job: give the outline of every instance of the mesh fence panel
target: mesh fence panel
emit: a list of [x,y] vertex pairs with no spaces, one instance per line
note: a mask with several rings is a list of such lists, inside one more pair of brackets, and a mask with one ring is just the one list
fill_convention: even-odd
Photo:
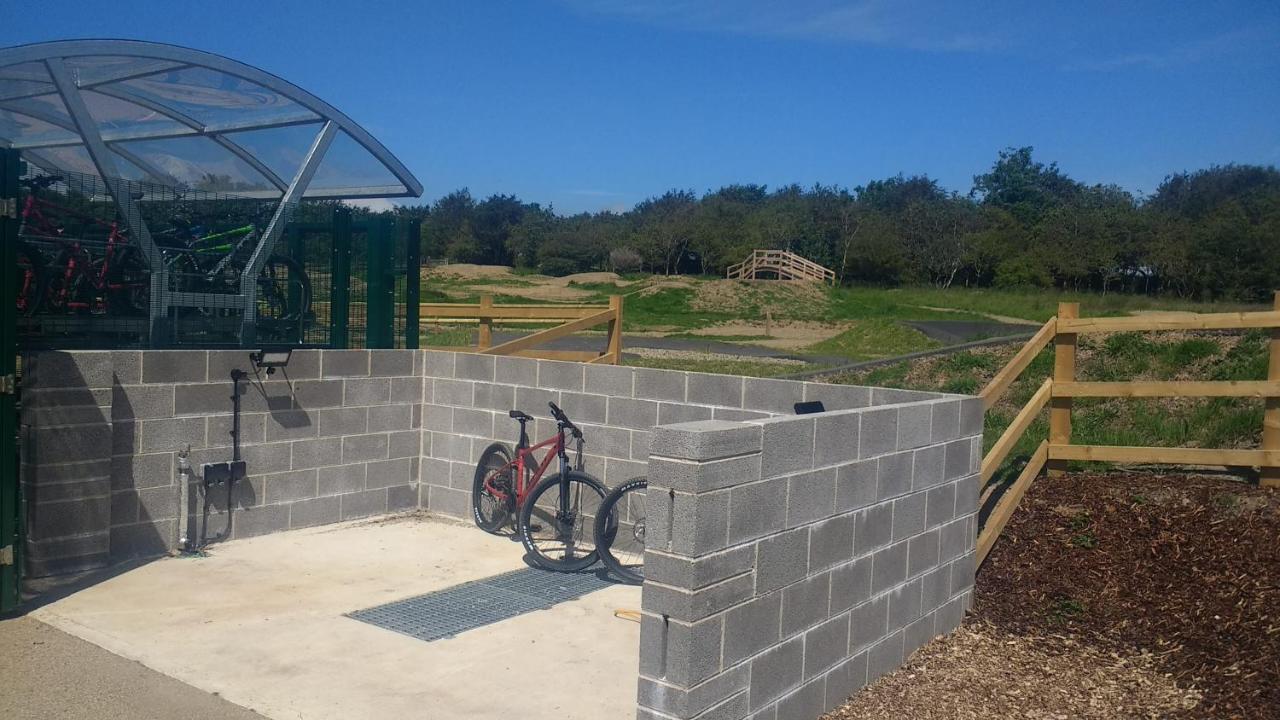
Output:
[[[160,264],[155,266],[118,212],[109,186],[97,176],[66,172],[51,174],[30,166],[23,179],[19,210],[22,215],[17,262],[19,331],[23,346],[33,348],[219,347],[240,345],[246,312],[253,312],[255,332],[251,344],[329,346],[336,340],[333,329],[335,286],[335,213],[349,213],[331,201],[286,207],[280,219],[287,225],[250,284],[243,278],[259,239],[279,207],[278,201],[243,198],[224,193],[121,180],[113,181],[136,209],[157,248]],[[351,223],[347,347],[365,347],[367,337],[368,252],[369,221]],[[404,346],[405,238],[397,232],[396,346]],[[152,273],[163,267],[168,305],[152,309]],[[255,296],[252,308],[246,308],[246,284]]]

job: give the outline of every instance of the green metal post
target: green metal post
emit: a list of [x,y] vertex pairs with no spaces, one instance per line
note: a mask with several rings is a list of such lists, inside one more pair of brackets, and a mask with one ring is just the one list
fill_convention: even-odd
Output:
[[343,208],[335,208],[332,223],[332,238],[330,318],[330,345],[335,348],[344,349],[349,346],[349,337],[348,330],[350,311],[351,249],[352,232],[350,210]]
[[420,340],[420,299],[421,249],[420,220],[407,220],[403,222],[407,226],[406,251],[406,282],[405,299],[406,311],[405,334],[405,347],[409,349],[418,349]]
[[368,275],[367,312],[367,348],[394,348],[394,238],[390,217],[377,217],[370,225],[368,236],[368,256],[367,271]]
[[[285,232],[288,256],[304,268],[306,264],[303,243],[303,237],[300,229],[296,224],[291,224],[285,228]],[[299,308],[302,304],[302,278],[293,277],[291,268],[288,286],[288,303],[290,308]],[[297,338],[300,343],[302,338]]]
[[0,148],[0,205],[5,211],[0,213],[0,266],[6,269],[0,279],[0,612],[14,610],[20,599],[23,531],[20,489],[18,479],[16,387],[16,287],[14,269],[17,263],[18,220],[8,210],[16,207],[18,191],[19,156],[16,151]]

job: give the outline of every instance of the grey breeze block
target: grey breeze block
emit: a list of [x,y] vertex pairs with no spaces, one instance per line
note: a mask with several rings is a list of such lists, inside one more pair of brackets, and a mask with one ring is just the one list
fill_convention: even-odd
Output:
[[[981,434],[981,414],[960,406],[977,401],[949,396],[890,396],[894,403],[806,416],[776,416],[742,422],[715,420],[666,425],[654,430],[650,446],[646,575],[642,598],[638,718],[792,718],[811,720],[903,662],[917,647],[958,626],[971,602],[974,572],[972,531],[977,493],[977,456],[967,451]],[[963,464],[954,458],[966,447]]]

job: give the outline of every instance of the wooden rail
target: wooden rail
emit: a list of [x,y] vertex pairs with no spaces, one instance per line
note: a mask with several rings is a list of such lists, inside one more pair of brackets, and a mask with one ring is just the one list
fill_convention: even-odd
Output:
[[776,274],[779,279],[834,283],[836,276],[835,272],[819,264],[790,251],[757,249],[746,259],[729,267],[726,274],[728,279],[758,279],[759,273],[768,272]]
[[[483,354],[520,356],[593,363],[621,364],[623,304],[622,296],[611,296],[608,306],[572,305],[494,305],[492,296],[485,295],[478,304],[424,303],[419,306],[422,319],[445,319],[455,323],[479,323],[479,333],[475,351]],[[607,344],[602,352],[541,349],[539,345],[600,325],[607,325]],[[497,345],[492,345],[492,330],[494,323],[530,323],[556,322],[561,324]],[[460,349],[456,347],[438,347],[434,349]]]
[[[1259,467],[1262,486],[1280,487],[1280,291],[1275,292],[1274,311],[1202,314],[1184,313],[1115,318],[1079,318],[1077,303],[1060,303],[1057,316],[1049,320],[980,393],[985,409],[992,407],[1033,360],[1052,341],[1055,351],[1053,376],[1043,383],[982,460],[980,504],[985,506],[999,488],[991,481],[1018,441],[1047,405],[1050,409],[1049,440],[1042,442],[1022,472],[1001,494],[980,531],[977,543],[979,565],[985,559],[1035,477],[1046,467],[1050,473],[1062,473],[1072,461],[1244,467]],[[1075,352],[1078,333],[1143,331],[1248,329],[1271,328],[1267,379],[1254,381],[1167,381],[1085,382],[1076,380]],[[1265,399],[1262,443],[1258,449],[1168,448],[1071,444],[1071,410],[1074,397],[1248,397]]]

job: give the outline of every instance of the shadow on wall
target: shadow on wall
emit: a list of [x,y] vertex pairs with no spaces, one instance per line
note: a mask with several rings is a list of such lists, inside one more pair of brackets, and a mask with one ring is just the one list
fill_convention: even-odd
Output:
[[[90,570],[141,555],[153,555],[170,546],[162,527],[140,522],[150,504],[173,499],[172,472],[152,461],[148,464],[135,463],[133,453],[138,438],[134,404],[144,399],[126,393],[124,386],[140,370],[137,362],[117,368],[110,353],[78,354],[48,352],[24,357],[20,455],[21,478],[27,515],[26,572],[28,578]],[[166,489],[157,477],[171,485]]]

